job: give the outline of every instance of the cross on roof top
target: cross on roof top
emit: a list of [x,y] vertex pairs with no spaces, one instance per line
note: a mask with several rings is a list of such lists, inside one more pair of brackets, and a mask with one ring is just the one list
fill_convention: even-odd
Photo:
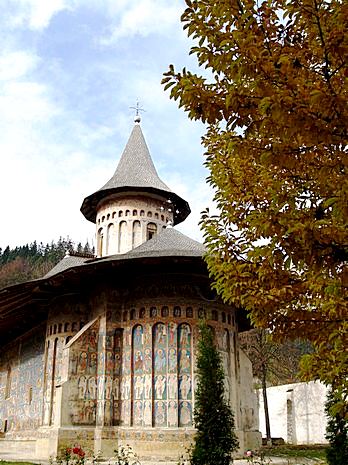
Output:
[[136,105],[135,107],[133,106],[129,108],[132,109],[136,110],[136,113],[134,121],[138,123],[140,123],[141,120],[139,112],[141,111],[145,112],[145,110],[144,109],[140,107],[139,102],[137,99]]

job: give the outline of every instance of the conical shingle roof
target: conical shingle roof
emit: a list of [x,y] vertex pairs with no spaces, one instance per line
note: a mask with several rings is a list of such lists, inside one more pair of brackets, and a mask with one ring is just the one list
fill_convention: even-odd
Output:
[[115,193],[128,191],[153,193],[162,196],[173,204],[174,218],[174,224],[181,223],[191,211],[187,202],[172,191],[159,177],[156,170],[139,124],[135,124],[115,172],[111,179],[99,190],[93,194],[85,198],[81,208],[81,211],[88,220],[95,222],[98,203],[104,198]]

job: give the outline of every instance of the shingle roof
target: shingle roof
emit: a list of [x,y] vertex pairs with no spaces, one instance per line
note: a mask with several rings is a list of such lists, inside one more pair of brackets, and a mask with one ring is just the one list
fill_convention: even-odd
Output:
[[202,257],[206,250],[202,244],[192,239],[173,228],[167,228],[152,238],[136,248],[124,254],[120,254],[94,259],[82,257],[66,256],[48,273],[43,278],[48,278],[65,271],[70,268],[83,267],[88,265],[115,261],[130,260],[140,258],[173,257]]
[[48,272],[43,278],[48,278],[66,270],[70,268],[79,266],[81,265],[88,260],[92,260],[91,259],[86,257],[76,256],[66,255],[63,259]]
[[139,124],[135,124],[126,146],[124,150],[116,170],[112,177],[100,190],[104,190],[112,188],[117,188],[125,186],[132,187],[147,187],[154,188],[169,192],[173,192],[169,188],[159,177],[155,168],[140,126]]
[[190,238],[182,233],[172,228],[167,228],[160,233],[129,252],[128,253],[129,257],[144,256],[164,256],[168,255],[189,256],[202,256],[206,250],[203,244]]
[[89,221],[95,222],[97,206],[98,202],[109,195],[118,192],[122,192],[131,190],[135,192],[145,192],[158,194],[171,201],[173,205],[174,219],[174,224],[181,223],[191,211],[187,202],[176,194],[159,178],[144,138],[141,128],[139,124],[135,124],[115,172],[111,179],[100,189],[93,194],[85,198],[80,210]]

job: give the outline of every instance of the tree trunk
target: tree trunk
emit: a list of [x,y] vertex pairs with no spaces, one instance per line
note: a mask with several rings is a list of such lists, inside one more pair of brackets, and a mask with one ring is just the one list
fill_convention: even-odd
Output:
[[262,388],[264,407],[265,419],[266,433],[267,445],[272,445],[272,441],[270,427],[269,413],[268,404],[267,394],[266,375],[266,368],[263,364],[262,369],[262,377],[261,381],[262,383]]

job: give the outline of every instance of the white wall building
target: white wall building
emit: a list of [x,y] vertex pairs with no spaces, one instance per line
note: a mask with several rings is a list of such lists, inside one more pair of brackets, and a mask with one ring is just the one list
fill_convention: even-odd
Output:
[[[313,444],[328,443],[325,438],[327,421],[325,413],[325,404],[327,392],[327,387],[318,382],[312,382],[308,383],[299,383],[270,387],[267,390],[270,420],[271,434],[273,438],[283,438],[288,444]],[[264,406],[262,394],[262,389],[257,390],[259,401],[259,427],[263,437],[266,437]]]

